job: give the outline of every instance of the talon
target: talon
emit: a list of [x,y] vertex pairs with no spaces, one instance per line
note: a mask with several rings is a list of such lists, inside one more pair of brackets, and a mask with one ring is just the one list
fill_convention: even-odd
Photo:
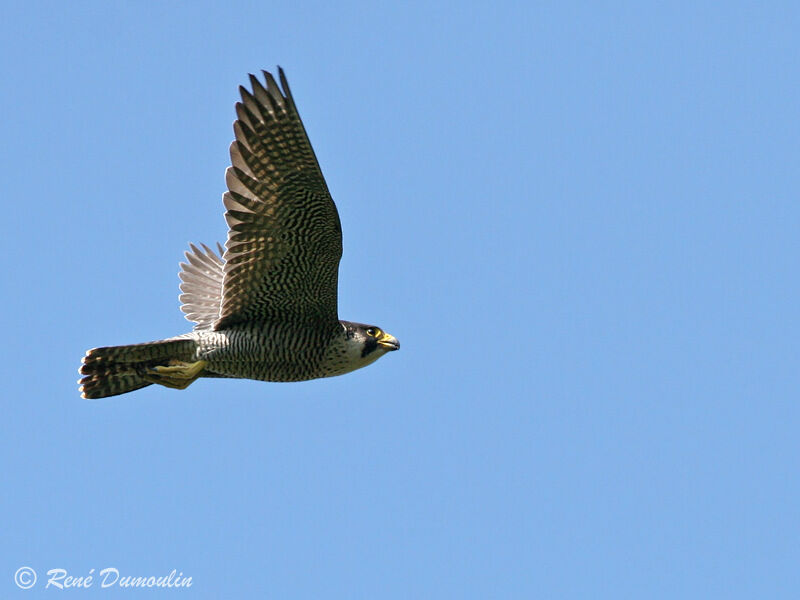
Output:
[[199,377],[202,372],[207,365],[207,361],[202,360],[190,363],[179,361],[170,361],[170,366],[157,366],[153,367],[147,372],[141,375],[146,381],[175,389],[185,389],[195,380]]
[[202,360],[192,363],[187,363],[173,360],[171,366],[156,366],[151,369],[151,373],[155,376],[166,376],[167,378],[184,379],[195,379],[205,367],[208,362]]

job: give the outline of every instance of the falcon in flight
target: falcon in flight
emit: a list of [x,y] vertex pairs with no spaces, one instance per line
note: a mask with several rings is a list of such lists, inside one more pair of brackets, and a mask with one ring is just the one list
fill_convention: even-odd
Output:
[[181,309],[195,325],[192,332],[164,340],[133,345],[90,349],[82,360],[80,386],[82,398],[95,399],[130,392],[152,384],[183,390],[200,377],[244,378],[267,381],[300,381],[343,374],[368,365],[400,345],[397,339],[376,326],[339,320],[337,309],[338,267],[342,252],[341,225],[337,211],[299,115],[283,70],[279,68],[280,87],[271,73],[264,72],[265,84],[250,74],[251,91],[240,86],[241,102],[236,104],[235,138],[230,147],[231,165],[226,172],[227,192],[222,196],[229,231],[224,249],[217,243],[218,253],[206,246],[191,245],[180,271]]

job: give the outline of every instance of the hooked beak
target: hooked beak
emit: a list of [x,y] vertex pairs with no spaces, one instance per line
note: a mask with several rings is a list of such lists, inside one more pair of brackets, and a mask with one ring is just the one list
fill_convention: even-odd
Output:
[[380,346],[388,351],[392,351],[400,349],[400,344],[398,340],[393,336],[387,333],[383,333],[382,337],[377,342]]

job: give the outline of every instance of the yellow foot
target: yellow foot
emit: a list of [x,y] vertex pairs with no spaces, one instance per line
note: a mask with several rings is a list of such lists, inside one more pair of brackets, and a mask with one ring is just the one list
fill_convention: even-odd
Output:
[[197,379],[207,365],[207,361],[201,360],[193,363],[189,363],[181,361],[174,360],[167,366],[157,366],[153,367],[143,374],[143,378],[148,382],[157,384],[174,389],[184,389]]

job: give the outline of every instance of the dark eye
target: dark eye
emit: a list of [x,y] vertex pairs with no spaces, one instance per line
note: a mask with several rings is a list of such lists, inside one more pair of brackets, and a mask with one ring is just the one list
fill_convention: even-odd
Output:
[[366,330],[366,331],[369,336],[374,337],[377,335],[377,329],[372,327],[371,327]]

